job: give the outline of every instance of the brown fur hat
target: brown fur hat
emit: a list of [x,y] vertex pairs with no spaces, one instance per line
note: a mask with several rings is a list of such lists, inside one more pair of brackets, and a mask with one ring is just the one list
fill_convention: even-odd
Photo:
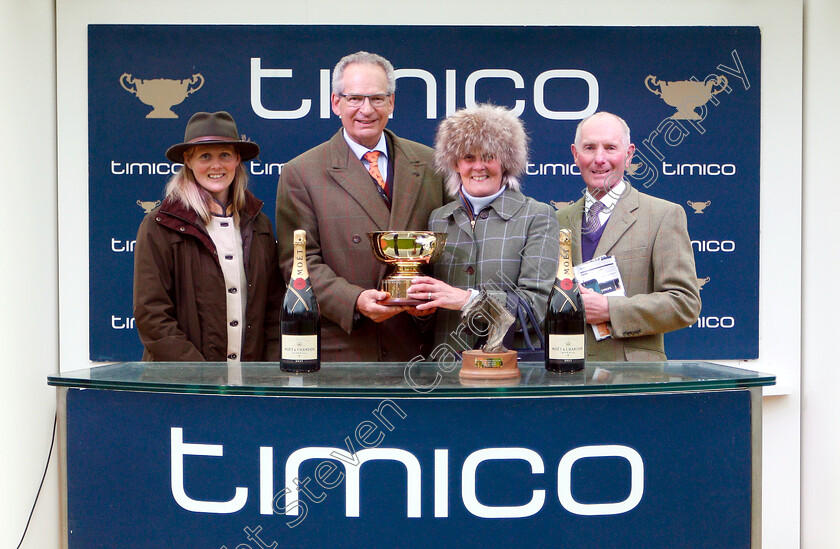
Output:
[[459,174],[455,170],[458,160],[468,154],[494,157],[499,160],[503,171],[503,183],[515,190],[519,189],[519,176],[525,171],[528,158],[528,138],[525,132],[523,122],[509,110],[503,107],[489,104],[480,104],[475,107],[462,109],[443,120],[438,127],[435,140],[435,164],[438,172],[445,176],[448,190],[452,196],[456,196],[461,183]]

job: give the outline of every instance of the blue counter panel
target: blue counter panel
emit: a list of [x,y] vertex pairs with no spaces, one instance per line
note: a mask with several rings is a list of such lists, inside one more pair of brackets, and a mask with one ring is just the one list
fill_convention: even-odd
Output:
[[751,506],[751,414],[749,390],[667,394],[530,398],[466,398],[356,399],[194,395],[69,389],[67,393],[67,470],[70,548],[185,547],[240,549],[300,547],[642,547],[649,548],[750,547]]

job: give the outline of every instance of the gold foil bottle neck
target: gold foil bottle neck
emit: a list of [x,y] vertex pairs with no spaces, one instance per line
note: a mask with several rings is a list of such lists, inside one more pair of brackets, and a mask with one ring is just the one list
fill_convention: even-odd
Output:
[[294,260],[292,274],[292,279],[301,278],[308,278],[308,272],[306,260],[306,230],[299,229],[294,231],[293,236]]
[[557,274],[557,278],[561,280],[568,278],[574,280],[574,273],[572,261],[571,244],[571,232],[567,229],[561,229],[559,240],[560,247],[558,269]]

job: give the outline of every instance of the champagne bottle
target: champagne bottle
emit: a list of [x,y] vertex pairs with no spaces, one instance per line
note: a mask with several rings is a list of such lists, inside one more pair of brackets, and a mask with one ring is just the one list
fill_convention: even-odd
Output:
[[586,325],[583,301],[575,280],[571,257],[571,233],[564,228],[560,234],[560,255],[557,276],[549,297],[544,326],[544,330],[547,347],[545,365],[547,370],[555,372],[573,372],[583,369],[585,360],[585,331]]
[[320,369],[321,346],[320,321],[320,312],[308,273],[306,258],[306,231],[296,230],[293,237],[294,259],[290,280],[285,294],[281,316],[281,370],[289,372],[313,372]]

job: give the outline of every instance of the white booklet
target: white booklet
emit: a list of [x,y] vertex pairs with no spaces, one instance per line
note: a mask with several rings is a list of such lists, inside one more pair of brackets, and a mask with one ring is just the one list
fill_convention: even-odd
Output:
[[[575,276],[581,285],[604,295],[619,296],[625,296],[624,286],[614,256],[602,256],[574,266]],[[605,323],[596,325],[591,325],[596,339],[601,340],[611,336],[609,325]]]

